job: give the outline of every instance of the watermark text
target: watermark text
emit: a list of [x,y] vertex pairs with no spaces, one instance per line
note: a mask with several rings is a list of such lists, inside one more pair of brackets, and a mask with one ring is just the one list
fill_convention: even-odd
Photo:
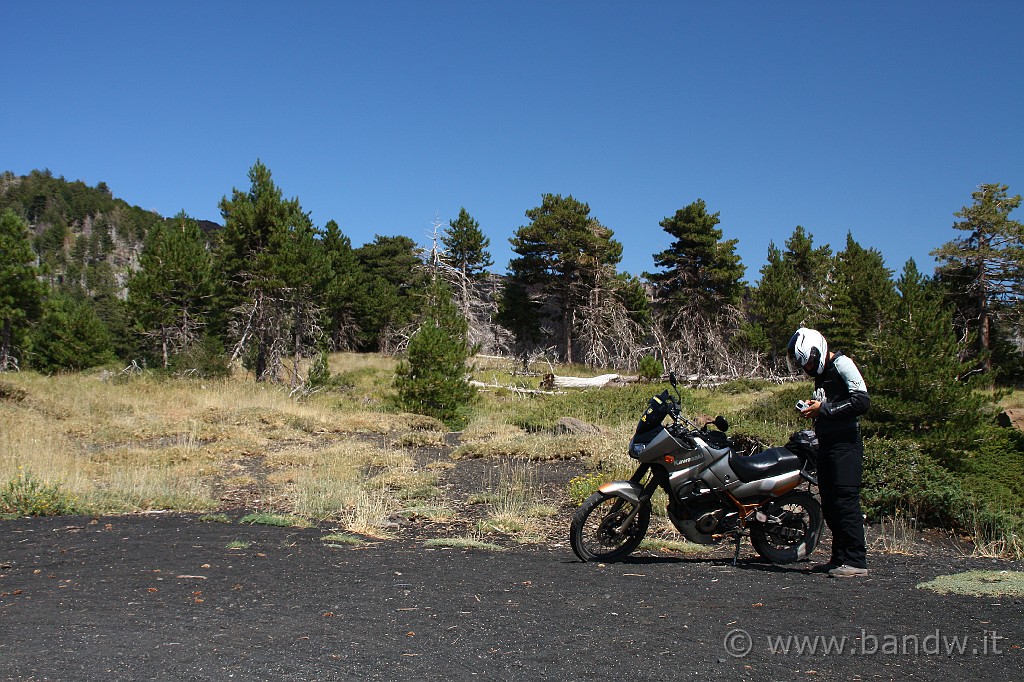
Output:
[[980,635],[949,635],[937,630],[924,634],[890,634],[874,633],[861,629],[859,635],[767,635],[757,642],[745,629],[735,628],[726,633],[722,646],[731,657],[742,658],[753,652],[756,647],[762,652],[777,656],[884,655],[915,656],[959,656],[1000,655],[1006,652],[1005,637],[999,635],[996,630],[983,630]]

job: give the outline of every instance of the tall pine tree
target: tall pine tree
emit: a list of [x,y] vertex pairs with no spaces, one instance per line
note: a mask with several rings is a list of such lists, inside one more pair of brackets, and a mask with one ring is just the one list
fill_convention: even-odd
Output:
[[869,338],[867,351],[861,365],[872,396],[871,421],[880,435],[894,437],[908,436],[939,442],[963,445],[971,439],[982,422],[986,406],[991,404],[991,397],[977,391],[966,377],[969,368],[960,361],[959,355],[963,348],[955,333],[951,314],[934,282],[921,274],[911,258],[906,264],[896,286],[899,295],[886,317],[885,325]]
[[321,236],[321,244],[330,267],[330,278],[327,288],[325,311],[327,318],[327,329],[332,347],[336,350],[351,350],[357,347],[360,331],[359,310],[369,307],[363,288],[365,277],[349,237],[342,233],[338,225],[334,220],[329,220]]
[[646,275],[655,287],[655,302],[660,326],[666,340],[663,352],[673,365],[682,365],[688,372],[723,373],[733,369],[730,357],[730,339],[740,324],[739,304],[745,288],[742,279],[745,269],[735,251],[738,239],[723,240],[719,213],[709,214],[704,200],[699,199],[661,221],[660,226],[674,239],[669,248],[653,256],[655,265],[665,270]]
[[385,352],[395,352],[422,308],[421,294],[425,291],[428,281],[416,242],[409,237],[376,235],[374,241],[355,249],[355,254],[362,270],[357,318],[361,321],[359,341],[361,349]]
[[444,260],[467,279],[479,279],[486,274],[486,269],[493,264],[488,248],[491,242],[480,229],[479,223],[462,207],[457,219],[449,222],[449,226],[441,236],[441,240],[445,248]]
[[892,309],[895,304],[896,292],[891,270],[885,267],[883,255],[875,248],[864,249],[848,232],[845,250],[836,254],[834,273],[829,289],[829,320],[821,327],[833,346],[858,359],[865,346],[865,340],[872,334],[879,332],[884,325],[886,312]]
[[812,235],[798,225],[791,236],[785,243],[785,251],[780,251],[772,242],[769,246],[768,261],[761,269],[761,279],[753,294],[751,307],[755,320],[760,326],[769,342],[768,352],[777,367],[784,361],[786,345],[794,331],[801,325],[816,327],[829,323],[828,301],[829,281],[833,262],[831,248],[827,245],[814,248]]
[[297,198],[285,200],[266,166],[258,161],[249,171],[250,187],[248,191],[233,190],[231,199],[222,198],[221,210],[225,225],[217,251],[224,286],[219,293],[220,307],[229,311],[226,328],[235,344],[234,357],[244,357],[258,380],[281,380],[282,360],[289,353],[295,357],[290,378],[293,386],[300,382],[297,359],[317,353],[321,335],[322,306],[330,278],[330,267],[309,217],[302,209]]
[[181,212],[173,219],[149,232],[139,261],[139,270],[132,274],[128,282],[128,302],[130,311],[143,335],[154,342],[162,367],[169,367],[172,357],[189,350],[200,341],[211,308],[214,285],[212,256],[207,247],[205,239],[196,221]]
[[986,371],[991,370],[992,330],[994,321],[1004,320],[1008,326],[1019,324],[1024,303],[1024,226],[1009,215],[1021,205],[1021,195],[1009,196],[1007,184],[983,184],[972,195],[974,202],[954,214],[960,219],[952,227],[966,233],[931,252],[940,262],[939,275],[955,292],[963,317],[969,321],[969,328],[977,337],[977,353]]
[[510,241],[513,251],[519,256],[510,261],[509,291],[515,291],[518,286],[546,299],[553,311],[552,317],[559,331],[558,346],[562,359],[570,363],[578,360],[573,347],[582,309],[587,306],[593,292],[606,277],[610,267],[614,278],[614,269],[621,259],[622,245],[612,238],[613,232],[591,216],[589,205],[567,196],[544,194],[540,205],[525,212],[531,224],[519,227]]
[[42,287],[37,278],[36,256],[31,247],[28,227],[12,209],[6,209],[0,216],[0,373],[18,367],[18,341],[29,322],[38,316],[41,304]]
[[441,278],[435,278],[428,291],[424,318],[418,329],[410,338],[405,359],[397,366],[395,383],[398,393],[399,404],[406,410],[438,418],[451,428],[460,428],[466,421],[465,410],[475,394],[475,389],[469,384],[467,361],[472,352],[467,339],[468,324],[453,303],[451,290]]

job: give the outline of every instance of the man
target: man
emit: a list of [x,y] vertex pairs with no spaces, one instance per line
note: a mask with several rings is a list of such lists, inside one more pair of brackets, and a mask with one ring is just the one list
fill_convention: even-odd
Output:
[[808,401],[801,411],[802,416],[813,419],[818,440],[818,481],[824,516],[832,535],[832,556],[829,562],[812,568],[813,572],[825,572],[836,578],[867,576],[866,549],[860,498],[863,463],[863,446],[858,418],[867,412],[870,402],[864,380],[854,362],[840,352],[829,352],[825,337],[816,330],[801,327],[791,338],[788,349],[789,361],[803,370],[815,380],[814,399]]

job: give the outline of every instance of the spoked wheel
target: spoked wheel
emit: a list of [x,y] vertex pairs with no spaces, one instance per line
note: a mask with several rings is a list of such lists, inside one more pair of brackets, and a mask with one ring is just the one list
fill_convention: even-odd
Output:
[[651,509],[649,503],[635,504],[619,497],[612,497],[596,492],[583,503],[574,515],[570,531],[570,544],[575,554],[583,561],[615,561],[626,557],[640,544],[649,526]]
[[820,503],[810,494],[803,491],[793,491],[769,503],[764,510],[767,514],[779,520],[756,525],[751,528],[751,542],[756,552],[766,560],[780,564],[793,563],[809,557],[821,537],[823,519]]

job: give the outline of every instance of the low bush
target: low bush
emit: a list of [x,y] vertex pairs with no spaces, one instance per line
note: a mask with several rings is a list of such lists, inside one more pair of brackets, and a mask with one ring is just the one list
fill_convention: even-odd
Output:
[[660,379],[664,373],[664,364],[653,355],[646,355],[640,359],[638,366],[638,373],[641,379],[648,381],[656,381]]
[[923,523],[960,528],[966,527],[973,501],[958,478],[921,450],[920,445],[913,441],[870,438],[865,441],[864,486],[862,492],[862,503],[869,520],[876,520],[902,512],[908,513]]
[[22,516],[47,516],[70,515],[79,513],[76,499],[62,490],[60,484],[40,479],[28,471],[22,470],[17,477],[7,482],[0,490],[0,513]]

